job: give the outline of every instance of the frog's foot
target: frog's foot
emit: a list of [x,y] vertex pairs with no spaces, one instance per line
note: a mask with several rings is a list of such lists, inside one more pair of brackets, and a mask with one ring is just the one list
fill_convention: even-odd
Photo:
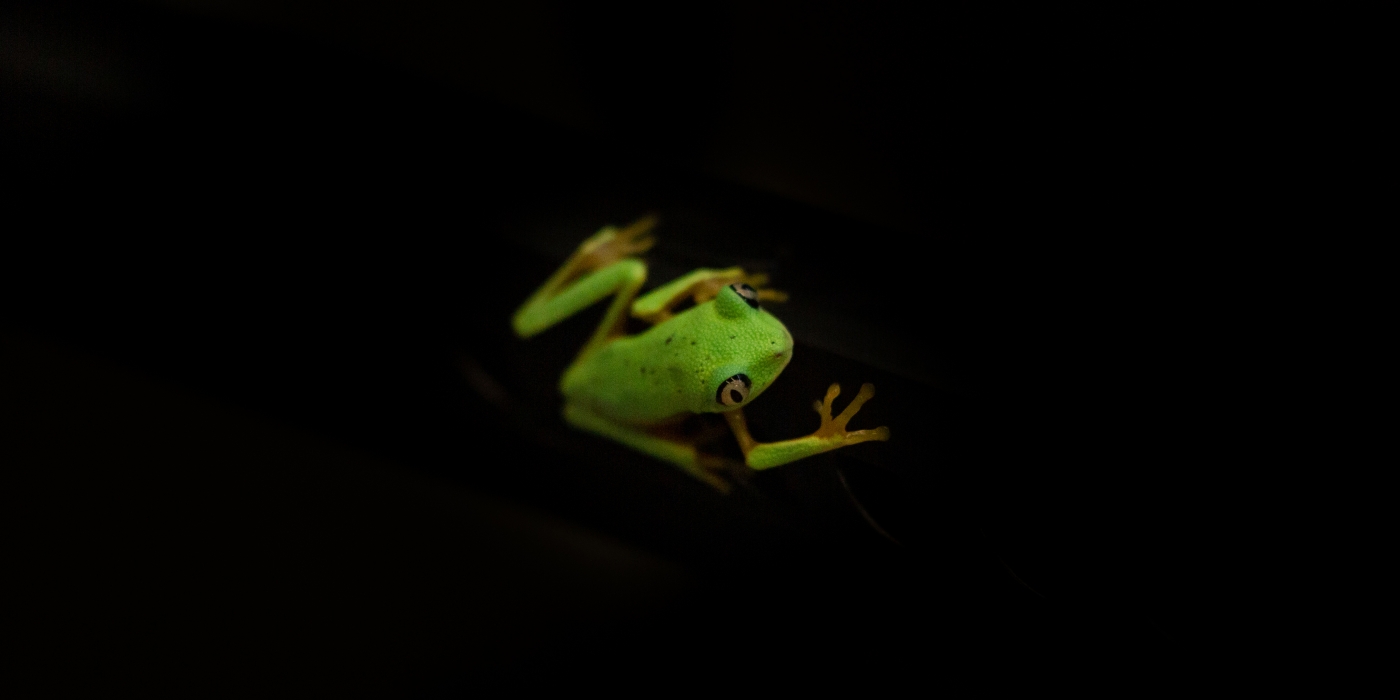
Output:
[[833,419],[832,414],[832,402],[840,395],[840,384],[833,383],[828,389],[824,400],[814,402],[813,406],[821,418],[821,425],[812,436],[826,440],[836,440],[842,445],[855,444],[873,440],[886,442],[889,438],[889,429],[884,426],[872,429],[849,431],[845,429],[848,423],[868,400],[874,396],[874,386],[865,382],[857,394],[843,411]]
[[779,303],[788,301],[789,295],[785,292],[779,290],[767,288],[769,278],[767,274],[759,273],[747,276],[746,274],[742,282],[751,286],[756,290],[757,300],[761,302],[768,301],[779,302]]
[[781,303],[788,301],[789,296],[786,292],[774,289],[767,289],[761,288],[757,290],[757,297],[759,301],[764,302],[768,301]]
[[622,229],[611,226],[605,227],[580,245],[574,256],[578,268],[585,270],[594,270],[603,268],[613,263],[648,250],[655,244],[655,238],[648,234],[658,221],[657,216],[648,214]]

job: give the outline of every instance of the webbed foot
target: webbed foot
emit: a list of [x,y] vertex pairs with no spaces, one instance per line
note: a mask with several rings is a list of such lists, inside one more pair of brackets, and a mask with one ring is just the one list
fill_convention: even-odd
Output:
[[757,299],[761,302],[769,301],[782,303],[788,301],[789,296],[786,292],[775,289],[765,288],[769,281],[768,274],[758,273],[750,275],[746,274],[740,282],[747,284],[754,288],[757,294]]
[[858,393],[839,415],[832,417],[832,403],[840,394],[840,385],[834,382],[828,389],[824,400],[814,402],[813,407],[821,417],[821,424],[813,436],[824,439],[835,439],[843,445],[855,444],[873,440],[886,442],[889,438],[889,428],[884,426],[876,428],[853,431],[846,431],[846,425],[859,411],[865,402],[875,395],[872,383],[864,383]]
[[656,243],[655,238],[649,235],[659,219],[654,215],[646,215],[624,228],[606,227],[580,244],[575,256],[585,269],[600,269],[615,262],[648,250]]

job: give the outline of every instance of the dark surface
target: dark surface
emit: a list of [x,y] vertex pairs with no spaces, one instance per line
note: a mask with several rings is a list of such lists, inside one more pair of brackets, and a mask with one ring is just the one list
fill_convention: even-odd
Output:
[[[942,120],[937,178],[890,160],[882,175],[908,186],[943,185],[890,206],[923,208],[919,217],[838,215],[697,173],[685,135],[704,115],[631,138],[615,129],[577,133],[316,34],[133,5],[6,8],[9,70],[2,84],[6,163],[25,180],[8,192],[4,268],[11,287],[6,342],[7,465],[21,478],[27,566],[46,571],[25,614],[65,679],[159,678],[211,688],[294,675],[310,687],[356,687],[367,680],[454,693],[482,681],[628,677],[640,667],[721,679],[760,668],[794,684],[844,677],[1021,681],[1048,668],[1088,679],[1104,664],[1130,668],[1211,654],[1230,625],[1193,611],[1210,589],[1195,544],[1211,505],[1193,492],[1214,457],[1196,449],[1213,421],[1179,413],[1197,348],[1172,331],[1182,322],[1131,279],[1153,275],[1165,215],[1134,203],[1122,178],[1086,205],[1081,188],[1114,181],[1080,158],[1052,176],[994,121]],[[701,265],[766,270],[793,301],[773,308],[798,340],[792,366],[749,415],[760,440],[800,435],[816,426],[809,404],[834,380],[850,395],[866,380],[879,390],[853,427],[890,426],[894,437],[768,472],[727,498],[670,468],[561,426],[554,382],[601,312],[586,313],[527,343],[508,334],[508,315],[586,234],[652,210],[663,217],[650,263],[654,283]],[[605,52],[587,70],[618,81]],[[1111,233],[1131,220],[1141,232],[1130,243]],[[591,95],[615,102],[617,85],[603,81]],[[723,82],[698,59],[685,70]]]

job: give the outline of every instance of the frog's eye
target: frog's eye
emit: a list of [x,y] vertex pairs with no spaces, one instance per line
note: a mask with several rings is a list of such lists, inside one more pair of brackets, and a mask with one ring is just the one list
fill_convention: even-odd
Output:
[[749,306],[755,309],[759,308],[758,295],[757,291],[748,284],[735,284],[729,286],[741,297],[742,297]]
[[725,406],[736,406],[746,401],[750,393],[751,381],[747,376],[741,373],[726,379],[720,386],[717,392],[716,399]]

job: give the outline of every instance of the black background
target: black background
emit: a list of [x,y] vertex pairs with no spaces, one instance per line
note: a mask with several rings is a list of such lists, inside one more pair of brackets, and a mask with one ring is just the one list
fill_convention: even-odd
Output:
[[[219,691],[283,682],[310,689],[385,687],[451,695],[488,683],[638,683],[656,690],[763,676],[776,689],[843,678],[866,682],[1018,684],[1064,673],[1080,680],[1214,660],[1232,641],[1229,609],[1217,548],[1202,545],[1222,495],[1207,483],[1227,455],[1212,449],[1232,394],[1208,369],[1231,314],[1191,311],[1216,285],[1212,241],[1187,233],[1223,195],[1195,150],[1230,122],[1228,99],[1211,83],[1189,83],[1149,48],[1171,43],[1137,17],[1016,16],[776,3],[638,11],[625,6],[468,9],[441,3],[57,3],[5,4],[3,89],[5,208],[7,471],[17,476],[23,546],[13,568],[35,594],[13,603],[59,683],[129,680]],[[508,315],[585,235],[653,210],[662,216],[652,282],[704,265],[766,269],[794,301],[774,308],[798,340],[794,363],[751,416],[760,438],[801,434],[826,383],[874,381],[880,392],[855,423],[891,426],[895,438],[771,471],[727,498],[661,465],[561,427],[553,383],[598,316],[586,314],[526,344],[508,334]]]

